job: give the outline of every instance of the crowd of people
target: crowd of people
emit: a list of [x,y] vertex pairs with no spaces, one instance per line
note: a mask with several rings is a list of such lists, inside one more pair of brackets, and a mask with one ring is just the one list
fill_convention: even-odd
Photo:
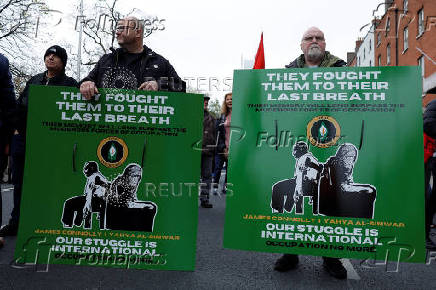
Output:
[[[8,59],[0,53],[0,170],[5,167],[4,153],[9,148],[12,164],[12,183],[14,187],[14,204],[10,219],[0,230],[0,248],[3,244],[3,237],[17,234],[25,157],[26,123],[29,93],[29,85],[34,84],[39,85],[79,87],[82,95],[87,99],[91,99],[102,88],[131,89],[154,91],[171,91],[186,92],[186,84],[179,76],[169,61],[143,44],[144,23],[133,17],[128,17],[118,21],[115,33],[120,48],[111,50],[109,54],[103,55],[88,76],[79,82],[64,73],[68,57],[65,49],[57,45],[49,47],[43,57],[46,71],[35,75],[27,83],[16,101]],[[232,93],[227,93],[224,98],[220,115],[216,120],[208,110],[209,97],[204,97],[203,134],[201,161],[201,180],[205,186],[200,188],[200,207],[211,208],[210,195],[214,184],[218,184],[224,164],[227,164],[230,144],[232,105]],[[325,50],[326,44],[323,31],[315,27],[311,27],[304,34],[301,41],[301,49],[303,53],[285,68],[342,67],[346,65],[344,61]],[[428,106],[424,119],[426,154],[426,186],[427,208],[426,221],[427,237],[430,230],[434,226],[432,219],[436,208],[434,186],[430,186],[430,176],[436,177],[436,141],[436,100]],[[323,264],[328,273],[339,279],[346,279],[347,272],[339,258],[323,257]],[[297,255],[285,254],[276,261],[274,269],[282,272],[296,268],[299,260]],[[427,238],[427,242],[430,247],[432,242]],[[0,211],[2,207],[0,198]]]
[[[210,202],[209,194],[213,191],[217,194],[221,194],[217,192],[224,163],[227,164],[228,151],[229,149],[231,112],[232,102],[232,93],[226,94],[222,105],[221,114],[216,120],[208,110],[208,103],[210,98],[206,95],[204,98],[203,138],[202,143],[201,168],[201,181],[206,186],[202,186],[200,196],[202,208],[212,208],[213,206]],[[226,170],[225,181],[225,185],[227,182],[227,172]],[[225,194],[226,190],[224,186],[222,193]]]

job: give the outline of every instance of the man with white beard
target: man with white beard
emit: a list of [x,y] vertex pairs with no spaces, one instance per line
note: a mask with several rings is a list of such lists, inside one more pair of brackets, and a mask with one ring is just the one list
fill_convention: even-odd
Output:
[[326,45],[324,34],[319,28],[315,27],[310,27],[303,35],[300,47],[303,52],[300,56],[288,65],[286,65],[286,68],[302,68],[306,67],[310,68],[317,67],[341,67],[346,66],[346,62],[335,56],[331,54],[327,51],[325,51]]
[[[286,68],[305,68],[328,67],[341,67],[346,66],[346,62],[326,51],[325,50],[326,44],[323,31],[316,27],[310,27],[303,35],[301,42],[301,48],[304,53],[288,65],[286,65]],[[338,279],[343,279],[347,278],[347,272],[339,258],[323,257],[323,265],[324,267],[330,275]],[[285,254],[275,262],[274,270],[282,272],[297,268],[299,261],[298,256],[294,254]]]

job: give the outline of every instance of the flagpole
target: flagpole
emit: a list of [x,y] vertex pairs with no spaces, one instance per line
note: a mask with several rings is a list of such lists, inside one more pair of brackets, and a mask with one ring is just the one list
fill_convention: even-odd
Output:
[[[80,82],[81,78],[81,74],[80,72],[81,64],[81,54],[82,42],[83,24],[82,20],[80,20],[79,38],[78,43],[78,51],[77,56],[78,54],[77,63],[77,73],[78,79]],[[80,14],[79,20],[83,15],[83,0],[81,0],[79,8]]]

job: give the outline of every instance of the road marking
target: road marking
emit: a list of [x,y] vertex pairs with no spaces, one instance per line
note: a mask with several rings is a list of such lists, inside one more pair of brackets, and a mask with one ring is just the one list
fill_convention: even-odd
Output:
[[360,280],[360,277],[354,268],[349,259],[344,259],[346,258],[342,259],[341,260],[343,264],[343,265],[347,271],[347,279],[358,280]]

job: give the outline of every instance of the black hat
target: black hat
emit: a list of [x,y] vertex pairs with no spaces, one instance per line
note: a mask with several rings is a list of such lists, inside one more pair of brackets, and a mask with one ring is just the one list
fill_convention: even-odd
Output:
[[208,95],[204,95],[204,100],[210,100],[210,97]]
[[47,49],[47,50],[44,55],[44,59],[45,61],[45,57],[50,54],[53,54],[59,57],[63,63],[64,67],[66,66],[67,60],[67,53],[65,49],[57,45],[54,45]]

